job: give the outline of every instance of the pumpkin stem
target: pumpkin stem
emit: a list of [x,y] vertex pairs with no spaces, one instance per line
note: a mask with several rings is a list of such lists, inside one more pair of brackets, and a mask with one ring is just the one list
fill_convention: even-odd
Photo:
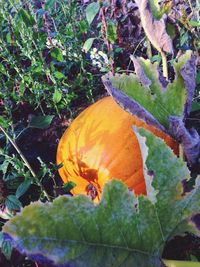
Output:
[[98,196],[98,192],[96,188],[93,184],[92,185],[91,183],[87,185],[86,188],[87,195],[93,200]]

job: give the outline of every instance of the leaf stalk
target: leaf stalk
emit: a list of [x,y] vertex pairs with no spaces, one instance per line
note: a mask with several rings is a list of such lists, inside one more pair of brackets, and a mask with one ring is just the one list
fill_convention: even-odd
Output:
[[165,51],[164,53],[161,49],[162,64],[163,71],[163,75],[166,79],[167,81],[168,79],[168,70],[167,61],[167,57],[165,53]]

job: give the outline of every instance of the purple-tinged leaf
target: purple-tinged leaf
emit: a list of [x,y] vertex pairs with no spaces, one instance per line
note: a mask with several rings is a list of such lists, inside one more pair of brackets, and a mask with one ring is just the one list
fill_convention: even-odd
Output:
[[194,95],[196,84],[196,66],[195,64],[196,58],[195,56],[191,56],[191,57],[187,62],[181,69],[180,72],[182,77],[184,81],[186,92],[186,101],[184,111],[184,115],[186,118],[189,114],[191,109],[192,101]]
[[145,86],[149,87],[151,85],[151,81],[146,75],[144,71],[144,70],[140,64],[140,63],[135,57],[131,55],[130,58],[133,62],[135,70],[135,72],[140,81],[143,86]]
[[[55,267],[54,262],[45,255],[42,255],[44,254],[38,252],[37,254],[35,253],[28,253],[29,251],[21,244],[20,243],[18,244],[15,243],[15,239],[13,237],[6,233],[3,233],[3,237],[5,241],[9,242],[16,250],[20,252],[20,254],[25,255],[29,254],[29,259],[33,260],[34,261],[41,263],[39,264],[44,264],[49,267]],[[32,243],[36,242],[35,238],[33,236],[32,239]],[[64,267],[63,265],[56,265],[56,267]],[[40,246],[39,241],[37,244],[39,248]],[[57,250],[58,255],[59,254],[59,250]],[[68,264],[66,267],[69,267]],[[50,240],[49,241],[50,243]]]
[[141,22],[145,32],[148,38],[154,47],[160,52],[174,53],[173,52],[173,48],[172,41],[169,35],[167,34],[165,21],[166,19],[166,15],[164,16],[159,20],[157,20],[153,17],[149,1],[147,0],[137,0],[136,2],[138,5],[140,13],[141,18]]
[[166,131],[164,127],[155,119],[153,115],[152,115],[144,108],[133,99],[132,99],[129,97],[123,92],[113,87],[108,75],[106,75],[102,77],[102,80],[105,87],[108,92],[123,109],[131,114],[136,116],[144,121],[148,124],[153,126],[163,131],[164,132]]
[[159,82],[161,83],[162,86],[161,89],[163,91],[165,91],[165,90],[167,87],[169,83],[165,77],[164,78],[163,74],[159,69],[158,67],[159,78]]
[[178,142],[182,144],[187,161],[190,165],[191,165],[195,164],[197,160],[200,155],[200,137],[196,130],[193,128],[188,130],[185,126],[183,121],[182,118],[181,118],[174,116],[170,116],[169,119],[169,130],[171,134]]

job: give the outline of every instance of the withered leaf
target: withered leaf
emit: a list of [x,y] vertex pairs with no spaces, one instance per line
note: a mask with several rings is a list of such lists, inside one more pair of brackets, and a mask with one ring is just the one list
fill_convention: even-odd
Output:
[[173,48],[172,41],[169,35],[167,34],[165,21],[166,19],[166,15],[164,14],[161,19],[158,20],[153,17],[149,1],[147,0],[137,0],[136,2],[138,5],[140,13],[141,18],[141,22],[145,32],[148,38],[154,47],[160,52],[174,53],[173,52]]

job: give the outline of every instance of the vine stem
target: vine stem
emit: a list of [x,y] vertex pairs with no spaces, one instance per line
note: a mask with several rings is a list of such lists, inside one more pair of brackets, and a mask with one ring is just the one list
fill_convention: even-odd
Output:
[[163,69],[163,75],[168,81],[168,73],[167,58],[165,52],[161,51],[162,63],[163,67],[162,65]]
[[0,131],[1,130],[12,145],[15,149],[21,158],[25,165],[29,170],[33,177],[37,180],[37,184],[41,187],[44,194],[48,200],[49,201],[51,201],[49,196],[45,190],[44,190],[42,185],[38,179],[36,174],[28,162],[20,149],[14,140],[12,140],[12,139],[4,129],[1,125],[0,127]]
[[26,159],[21,151],[17,145],[15,141],[12,140],[12,139],[7,133],[4,129],[4,128],[0,126],[1,131],[2,131],[7,138],[16,150],[23,161],[24,163],[30,171],[33,177],[34,177],[35,179],[36,175],[32,168]]

